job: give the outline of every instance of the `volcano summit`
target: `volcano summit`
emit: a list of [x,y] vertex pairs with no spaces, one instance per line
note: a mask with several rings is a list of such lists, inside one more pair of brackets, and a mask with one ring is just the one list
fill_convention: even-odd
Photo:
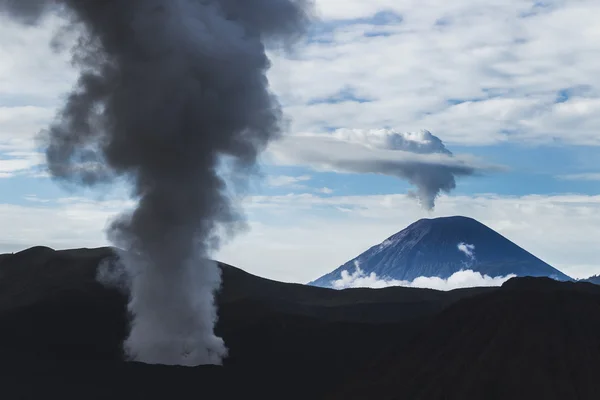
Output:
[[342,271],[354,272],[357,264],[365,275],[375,273],[379,278],[407,281],[412,281],[419,277],[436,277],[444,279],[461,270],[469,269],[491,277],[514,275],[518,276],[547,277],[562,281],[571,280],[571,278],[533,255],[485,225],[471,218],[460,216],[454,216],[431,219],[422,219],[414,223],[331,272],[308,284],[330,288],[333,281],[340,278]]

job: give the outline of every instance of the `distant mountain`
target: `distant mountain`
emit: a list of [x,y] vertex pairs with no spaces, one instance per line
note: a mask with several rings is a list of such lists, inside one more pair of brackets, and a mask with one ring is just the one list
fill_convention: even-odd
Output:
[[343,270],[353,273],[357,264],[366,275],[374,273],[380,278],[411,281],[420,276],[446,278],[463,269],[470,269],[490,277],[505,276],[512,274],[518,276],[547,277],[563,281],[572,279],[483,224],[471,218],[459,216],[432,219],[422,219],[414,223],[331,272],[308,284],[316,286],[331,287],[332,281],[339,279]]
[[600,285],[600,275],[595,275],[588,278],[579,280],[581,282],[587,282],[595,284]]

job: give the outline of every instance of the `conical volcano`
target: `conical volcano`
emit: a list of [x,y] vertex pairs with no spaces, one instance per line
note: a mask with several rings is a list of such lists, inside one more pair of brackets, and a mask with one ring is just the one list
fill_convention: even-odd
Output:
[[414,223],[331,272],[310,283],[315,286],[330,287],[332,281],[340,278],[342,271],[354,272],[357,264],[365,274],[374,273],[380,278],[411,281],[418,277],[438,277],[444,279],[461,270],[468,269],[493,277],[509,275],[539,277],[548,277],[558,280],[570,280],[571,278],[525,250],[485,225],[471,218],[459,216],[430,219],[422,219]]

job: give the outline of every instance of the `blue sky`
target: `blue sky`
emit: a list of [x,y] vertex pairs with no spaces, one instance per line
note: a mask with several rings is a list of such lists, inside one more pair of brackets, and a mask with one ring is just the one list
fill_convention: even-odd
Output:
[[[333,269],[419,218],[459,214],[475,217],[567,274],[579,277],[600,273],[598,258],[600,224],[600,33],[594,17],[600,14],[600,4],[593,0],[575,2],[506,0],[498,2],[471,0],[422,2],[382,0],[376,2],[316,0],[319,18],[306,40],[290,53],[271,50],[272,68],[267,75],[290,121],[286,138],[267,149],[262,162],[263,180],[255,181],[244,201],[251,230],[227,243],[217,256],[256,274],[282,280],[305,282]],[[40,243],[57,248],[104,245],[105,222],[130,204],[124,186],[96,191],[66,190],[44,175],[43,157],[33,140],[36,132],[46,126],[76,77],[66,54],[58,55],[49,50],[48,41],[60,21],[50,18],[42,27],[23,29],[5,20],[0,25],[0,251],[13,251]],[[475,170],[475,176],[456,176],[456,189],[437,198],[434,211],[426,211],[407,193],[416,188],[410,182],[375,166],[392,156],[404,169],[429,158],[378,142],[424,129],[441,140],[453,158],[435,161],[436,168],[444,170],[458,158]],[[327,139],[335,141],[338,150],[319,160],[318,150]]]

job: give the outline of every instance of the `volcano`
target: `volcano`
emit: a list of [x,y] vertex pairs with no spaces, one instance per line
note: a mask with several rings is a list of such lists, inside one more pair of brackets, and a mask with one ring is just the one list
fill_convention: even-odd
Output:
[[453,216],[430,219],[422,219],[395,234],[329,273],[309,283],[314,286],[331,287],[334,280],[340,279],[342,271],[354,272],[357,264],[365,274],[375,273],[379,278],[412,281],[418,277],[438,277],[444,279],[461,270],[469,269],[491,277],[506,276],[513,274],[519,277],[547,277],[562,281],[572,280],[571,278],[525,250],[490,228],[474,219],[462,216]]

